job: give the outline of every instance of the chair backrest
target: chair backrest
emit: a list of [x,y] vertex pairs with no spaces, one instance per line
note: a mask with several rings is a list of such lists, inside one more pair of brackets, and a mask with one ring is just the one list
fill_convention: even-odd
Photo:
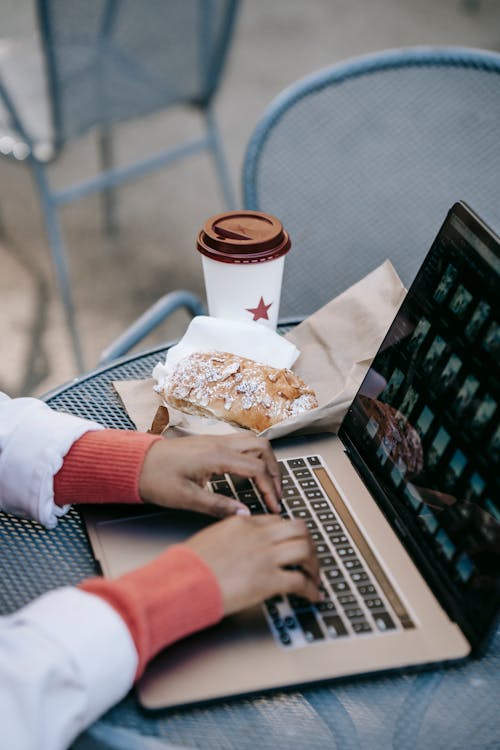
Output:
[[500,226],[500,55],[479,50],[409,48],[364,56],[324,69],[290,86],[269,106],[250,139],[243,167],[244,207],[273,214],[282,220],[292,239],[292,249],[286,258],[280,318],[310,314],[389,257],[406,286],[410,283],[453,202],[463,199],[497,231]]
[[53,124],[57,146],[95,125],[112,123],[149,113],[173,104],[186,103],[204,107],[208,105],[218,86],[234,24],[238,0],[91,0],[38,0],[38,17],[47,65],[48,86],[51,93]]

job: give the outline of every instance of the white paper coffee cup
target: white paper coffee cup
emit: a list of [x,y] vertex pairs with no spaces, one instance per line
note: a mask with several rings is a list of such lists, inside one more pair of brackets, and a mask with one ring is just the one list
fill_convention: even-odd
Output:
[[289,237],[279,220],[267,214],[253,211],[232,211],[212,217],[206,223],[198,238],[197,248],[201,254],[209,314],[215,317],[247,322],[255,321],[275,329],[277,325],[285,256],[291,245]]

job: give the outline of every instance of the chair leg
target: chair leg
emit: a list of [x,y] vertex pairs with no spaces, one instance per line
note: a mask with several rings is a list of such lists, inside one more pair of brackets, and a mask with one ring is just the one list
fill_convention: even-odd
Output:
[[70,334],[75,362],[78,373],[83,373],[84,365],[80,340],[76,324],[75,312],[67,261],[62,234],[57,214],[57,207],[52,200],[49,186],[43,166],[32,159],[31,164],[36,182],[39,190],[42,208],[51,253],[56,272],[59,289],[64,309],[67,327]]
[[211,109],[209,107],[205,112],[206,124],[209,136],[210,147],[214,157],[216,169],[223,193],[225,204],[228,210],[233,210],[237,208],[237,203],[225,156],[223,151],[222,144],[217,125]]
[[[116,236],[118,232],[118,226],[116,206],[116,193],[114,188],[109,187],[102,190],[102,201],[103,219],[105,231],[108,236]],[[114,155],[112,133],[111,128],[104,126],[100,128],[98,136],[98,148],[100,161],[101,171],[106,172],[114,168]]]

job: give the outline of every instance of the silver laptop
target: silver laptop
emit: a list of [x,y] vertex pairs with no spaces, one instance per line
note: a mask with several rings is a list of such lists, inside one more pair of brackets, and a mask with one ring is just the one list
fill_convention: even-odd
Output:
[[[146,709],[161,709],[385,670],[452,661],[479,654],[496,624],[500,602],[500,386],[500,340],[498,286],[500,267],[500,240],[464,203],[456,203],[450,211],[343,422],[339,434],[277,441],[274,447],[281,466],[283,483],[282,516],[303,518],[310,529],[321,564],[324,601],[314,606],[299,597],[280,595],[168,648],[152,662],[138,686],[139,701]],[[90,509],[85,515],[92,547],[105,576],[117,576],[152,559],[168,545],[177,543],[214,520],[194,514],[131,506],[114,509]],[[267,512],[252,481],[227,475],[212,477],[214,491],[235,495],[255,513]]]

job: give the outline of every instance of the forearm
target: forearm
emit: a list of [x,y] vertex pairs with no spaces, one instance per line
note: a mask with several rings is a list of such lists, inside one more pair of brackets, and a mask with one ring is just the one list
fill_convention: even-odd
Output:
[[97,432],[88,432],[74,443],[65,457],[63,465],[54,478],[54,501],[57,506],[61,507],[67,504],[79,503],[137,503],[142,502],[139,492],[139,477],[146,453],[154,442],[162,437],[131,431],[114,429]]
[[102,598],[119,613],[131,633],[139,658],[136,677],[140,676],[146,665],[158,652],[174,642],[219,621],[223,615],[223,602],[219,584],[213,572],[194,552],[183,545],[174,545],[150,563],[115,580],[96,578],[84,582],[80,588]]

